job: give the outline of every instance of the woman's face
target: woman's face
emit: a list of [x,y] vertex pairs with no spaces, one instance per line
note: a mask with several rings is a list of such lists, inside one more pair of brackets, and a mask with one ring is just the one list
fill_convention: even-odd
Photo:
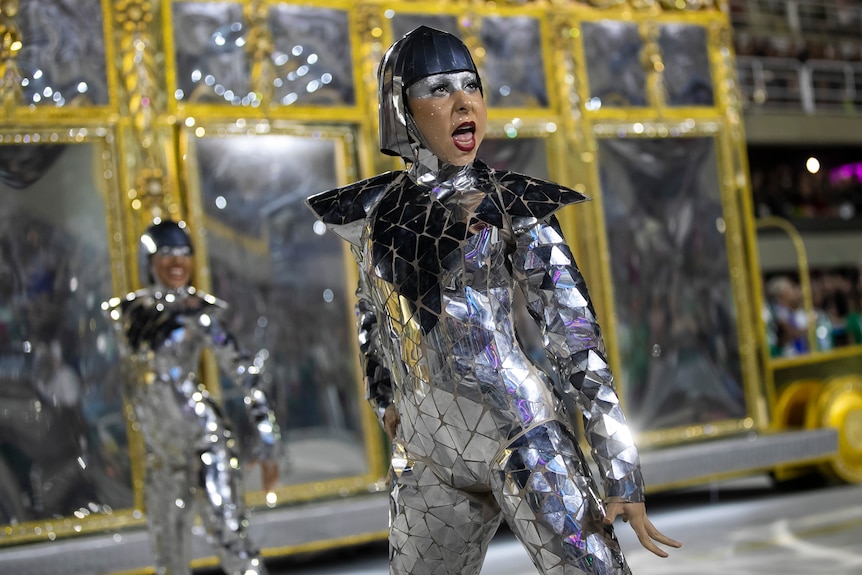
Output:
[[487,112],[476,74],[465,71],[432,75],[421,79],[411,85],[407,89],[408,108],[430,151],[441,161],[454,165],[466,165],[473,161],[486,132]]
[[171,289],[177,289],[188,285],[191,277],[193,260],[191,250],[187,247],[163,247],[152,256],[152,270],[157,281],[162,285]]

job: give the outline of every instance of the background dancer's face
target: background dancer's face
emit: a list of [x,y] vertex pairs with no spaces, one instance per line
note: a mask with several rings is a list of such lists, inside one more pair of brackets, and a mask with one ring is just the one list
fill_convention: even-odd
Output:
[[487,110],[475,73],[466,71],[437,74],[423,78],[410,85],[407,89],[408,108],[414,120],[431,152],[441,161],[454,165],[467,165],[475,159],[478,148],[485,136],[487,119]]
[[164,286],[171,289],[183,288],[189,284],[191,276],[193,261],[191,249],[184,247],[166,247],[161,249],[152,256],[152,268],[154,277]]

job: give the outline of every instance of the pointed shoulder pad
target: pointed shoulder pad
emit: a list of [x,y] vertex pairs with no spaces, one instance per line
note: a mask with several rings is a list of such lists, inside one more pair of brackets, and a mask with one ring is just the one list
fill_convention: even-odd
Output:
[[518,218],[535,218],[541,220],[549,216],[564,206],[590,200],[588,196],[559,184],[514,172],[500,171],[492,171],[499,185],[505,210],[510,216]]
[[405,173],[401,171],[386,173],[345,186],[319,193],[308,198],[306,203],[319,219],[340,236],[354,244],[358,244],[361,231],[361,223],[371,211],[386,189],[397,179]]

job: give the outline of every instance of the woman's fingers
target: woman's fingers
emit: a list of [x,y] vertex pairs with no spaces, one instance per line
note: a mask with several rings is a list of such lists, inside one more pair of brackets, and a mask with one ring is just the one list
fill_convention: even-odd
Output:
[[624,522],[629,522],[643,547],[660,557],[667,557],[668,553],[659,547],[656,542],[675,548],[682,547],[681,543],[663,534],[651,523],[646,514],[644,503],[630,503],[614,502],[607,505],[606,521],[611,524],[616,517],[621,515]]
[[682,543],[667,536],[662,533],[647,519],[646,522],[649,535],[655,541],[674,548],[678,548],[682,547]]
[[[642,546],[656,555],[664,558],[668,556],[668,553],[656,545],[653,540],[653,535],[647,525],[650,522],[644,517],[639,517],[635,518],[632,518],[630,522],[632,528],[635,532]],[[657,530],[655,532],[661,535]]]

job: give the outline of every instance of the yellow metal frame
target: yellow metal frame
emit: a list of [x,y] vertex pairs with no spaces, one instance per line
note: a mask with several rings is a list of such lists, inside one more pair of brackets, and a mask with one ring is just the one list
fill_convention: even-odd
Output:
[[[794,248],[797,258],[800,287],[802,292],[803,302],[803,307],[808,318],[814,318],[813,300],[807,252],[803,239],[796,228],[786,219],[775,216],[769,216],[758,219],[756,223],[757,229],[776,228],[786,233]],[[809,321],[807,332],[809,348],[815,354],[817,350],[815,328],[813,321]]]
[[[818,350],[815,329],[815,321],[808,321],[807,339],[811,352],[793,357],[770,357],[764,328],[758,330],[767,394],[771,399],[770,405],[775,405],[772,426],[776,430],[785,428],[786,402],[802,384],[813,385],[815,381],[819,386],[818,392],[811,395],[811,402],[823,402],[821,396],[827,393],[828,382],[824,380],[798,380],[780,385],[776,383],[776,373],[780,372],[784,375],[781,379],[786,382],[788,373],[816,366],[824,366],[823,377],[831,375],[827,366],[834,362],[862,357],[862,345],[852,345],[825,351]],[[814,318],[814,309],[807,252],[803,238],[797,229],[786,219],[774,216],[769,216],[755,220],[754,225],[757,230],[768,229],[778,229],[786,234],[795,251],[804,311],[807,317]],[[751,279],[755,291],[754,300],[759,310],[766,304],[763,294],[762,278],[755,274]],[[848,471],[844,472],[847,477],[854,477],[859,480],[858,469],[854,475]],[[818,425],[816,418],[808,421],[807,427]]]
[[[744,244],[744,215],[735,207],[737,190],[731,179],[727,178],[729,137],[720,122],[711,121],[693,125],[684,121],[679,123],[666,122],[646,123],[600,123],[593,126],[597,138],[615,137],[622,132],[628,138],[648,138],[672,131],[680,133],[682,137],[708,137],[714,139],[724,221],[730,281],[736,309],[736,330],[748,415],[740,420],[719,421],[703,425],[691,425],[640,433],[639,444],[645,446],[657,446],[710,436],[715,437],[763,427],[766,423],[766,409],[762,397],[763,386],[757,353],[758,347],[752,335],[758,328],[748,302],[750,296],[747,278]],[[623,372],[616,331],[617,320],[614,305],[614,292],[609,263],[610,257],[604,220],[603,199],[598,183],[598,166],[595,166],[593,188],[596,192],[591,203],[590,216],[595,223],[596,256],[601,262],[600,269],[599,290],[594,291],[597,310],[602,319],[603,330],[613,371],[619,375]]]
[[[767,389],[770,396],[777,399],[774,410],[773,428],[777,430],[792,428],[815,429],[832,426],[838,433],[838,450],[833,456],[816,467],[824,475],[853,483],[862,482],[862,379],[854,370],[862,358],[862,345],[853,345],[827,351],[817,351],[814,321],[809,321],[807,333],[810,352],[801,356],[774,358],[769,356],[765,330],[762,325],[759,331]],[[795,250],[804,311],[810,319],[814,314],[807,252],[801,234],[790,222],[782,218],[770,216],[756,220],[757,229],[775,228],[784,231]],[[810,470],[810,465],[775,469],[776,477],[780,479],[791,478]],[[763,306],[762,292],[758,291],[756,299],[758,305]],[[819,368],[816,378],[810,378],[811,368]],[[776,383],[776,373],[781,375],[781,385]],[[760,278],[753,278],[755,285],[759,288]]]

